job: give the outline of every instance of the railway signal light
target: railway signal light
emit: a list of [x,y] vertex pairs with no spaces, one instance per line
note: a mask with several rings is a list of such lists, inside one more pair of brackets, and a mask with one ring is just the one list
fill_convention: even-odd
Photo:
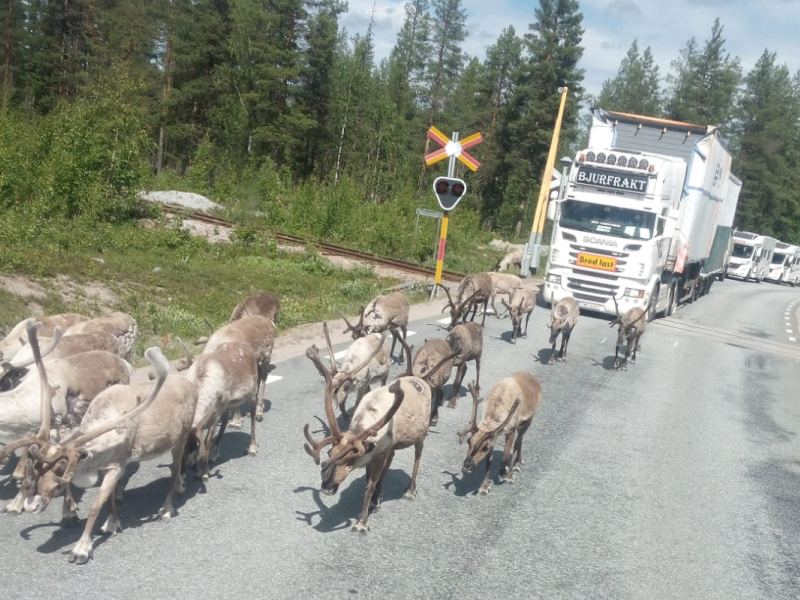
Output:
[[433,188],[441,208],[446,211],[453,210],[457,205],[466,192],[466,185],[464,181],[458,178],[446,177],[438,177],[433,184]]

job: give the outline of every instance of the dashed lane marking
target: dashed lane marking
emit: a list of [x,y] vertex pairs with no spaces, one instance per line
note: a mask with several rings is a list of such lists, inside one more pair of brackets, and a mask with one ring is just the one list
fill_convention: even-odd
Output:
[[436,322],[443,324],[448,324],[452,321],[451,320],[448,316],[447,318],[440,319]]
[[268,375],[266,382],[266,384],[274,383],[282,379],[283,378],[282,376]]

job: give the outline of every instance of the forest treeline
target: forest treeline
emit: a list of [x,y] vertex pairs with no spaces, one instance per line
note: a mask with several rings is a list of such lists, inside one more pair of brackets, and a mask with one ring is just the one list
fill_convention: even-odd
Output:
[[461,0],[409,0],[405,5],[405,20],[389,57],[376,61],[372,29],[345,32],[339,22],[348,5],[340,0],[99,0],[3,0],[0,15],[0,209],[18,208],[38,217],[61,216],[124,219],[135,213],[134,192],[142,186],[187,188],[274,215],[276,225],[323,211],[327,216],[315,223],[322,234],[344,226],[334,213],[377,212],[381,206],[431,204],[430,181],[444,170],[424,167],[422,154],[433,149],[424,134],[431,124],[446,133],[483,131],[484,143],[473,152],[483,163],[477,173],[463,172],[471,191],[458,210],[472,213],[471,225],[508,233],[523,231],[531,220],[560,99],[558,86],[570,87],[559,155],[573,151],[581,141],[587,106],[594,106],[719,126],[731,142],[735,155],[734,171],[744,182],[736,225],[800,243],[800,78],[767,49],[748,74],[726,49],[723,25],[717,19],[704,42],[691,38],[677,51],[668,73],[661,73],[651,49],[633,40],[616,76],[604,83],[598,97],[589,97],[583,86],[583,18],[578,0],[540,0],[523,32],[509,25],[480,59],[464,53],[468,15]]

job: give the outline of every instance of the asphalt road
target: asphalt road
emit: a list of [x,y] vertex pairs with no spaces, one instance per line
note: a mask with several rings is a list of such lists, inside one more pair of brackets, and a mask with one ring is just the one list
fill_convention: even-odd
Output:
[[[267,386],[268,409],[259,428],[260,456],[246,458],[247,429],[227,434],[213,478],[204,487],[192,477],[171,524],[153,520],[167,490],[167,458],[141,465],[131,476],[120,512],[124,531],[113,538],[95,537],[94,560],[83,566],[69,565],[65,554],[80,535],[80,528],[60,528],[60,502],[41,515],[0,516],[1,598],[345,598],[486,598],[743,599],[800,597],[800,409],[797,390],[800,349],[794,316],[800,290],[773,285],[729,281],[715,284],[710,295],[647,328],[637,363],[626,372],[611,371],[615,338],[606,318],[583,316],[574,333],[568,363],[548,366],[538,360],[547,355],[546,309],[536,308],[528,337],[514,346],[506,343],[509,321],[488,317],[481,384],[485,392],[499,379],[518,370],[531,370],[542,382],[545,400],[522,446],[526,464],[513,485],[496,482],[489,496],[475,496],[483,469],[463,478],[459,469],[466,453],[454,434],[469,421],[470,399],[464,396],[455,410],[444,409],[423,450],[417,501],[401,499],[409,480],[414,451],[397,453],[387,482],[383,507],[370,518],[371,532],[362,535],[348,530],[359,510],[365,486],[364,470],[354,472],[333,498],[319,494],[319,469],[303,450],[302,424],[323,416],[321,378],[304,356],[279,364],[274,374],[283,377]],[[444,333],[431,319],[412,324],[414,343]],[[85,516],[95,489],[83,495],[80,515]],[[0,500],[6,501],[15,491],[8,483],[0,488]]]

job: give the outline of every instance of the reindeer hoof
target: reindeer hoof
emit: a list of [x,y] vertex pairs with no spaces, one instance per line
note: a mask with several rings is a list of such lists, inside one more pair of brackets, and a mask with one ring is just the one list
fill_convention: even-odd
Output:
[[369,531],[369,528],[367,524],[360,521],[356,521],[352,527],[352,531],[358,532],[361,533],[365,533]]
[[431,417],[430,422],[430,426],[435,426],[437,425],[439,420],[438,415],[435,415]]
[[406,499],[411,500],[415,500],[417,497],[417,493],[416,489],[413,490],[409,488],[404,494],[403,498]]
[[78,541],[73,548],[68,557],[69,562],[79,564],[86,564],[93,555],[90,540],[87,545],[81,541]]
[[554,359],[550,359],[547,364],[549,365],[553,365],[555,364],[555,360]]
[[241,417],[240,419],[231,421],[228,426],[229,428],[238,430],[242,428],[242,422]]
[[257,443],[253,443],[251,444],[250,444],[247,450],[247,454],[250,456],[254,456],[258,454],[258,445]]
[[455,409],[457,405],[457,402],[454,400],[452,400],[447,404],[447,408],[451,409]]
[[481,495],[487,495],[491,492],[491,487],[487,485],[488,486],[483,486],[478,490],[478,494]]
[[105,534],[112,536],[114,536],[123,529],[118,518],[113,516],[109,516],[107,520],[101,528],[101,531]]
[[161,508],[159,511],[159,520],[165,523],[169,523],[174,515],[172,509]]

